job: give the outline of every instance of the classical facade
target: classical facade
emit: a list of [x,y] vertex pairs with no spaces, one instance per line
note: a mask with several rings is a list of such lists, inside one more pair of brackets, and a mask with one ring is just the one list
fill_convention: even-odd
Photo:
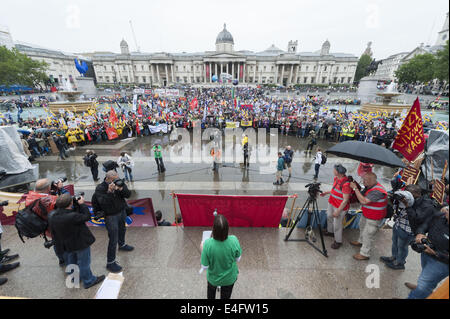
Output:
[[230,78],[238,80],[240,84],[277,84],[287,86],[298,84],[351,84],[354,79],[358,58],[351,54],[330,52],[331,45],[328,40],[323,43],[321,50],[314,52],[298,52],[298,41],[292,41],[288,43],[287,51],[281,50],[273,45],[263,52],[241,51],[234,51],[234,38],[224,25],[223,30],[218,34],[215,44],[215,51],[210,51],[195,53],[146,53],[130,52],[127,42],[123,39],[120,44],[121,53],[95,53],[91,56],[98,84],[130,84],[144,86],[164,86],[176,84],[207,85],[213,84],[215,76],[220,80],[225,73]]
[[384,80],[389,81],[395,80],[395,73],[403,62],[403,58],[409,54],[409,52],[403,52],[396,54],[392,55],[387,58],[382,60],[382,64],[379,65],[376,74],[377,77]]

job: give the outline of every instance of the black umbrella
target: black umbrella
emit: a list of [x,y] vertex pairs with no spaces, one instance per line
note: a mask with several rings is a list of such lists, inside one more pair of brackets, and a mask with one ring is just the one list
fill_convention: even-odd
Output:
[[376,164],[384,166],[395,167],[406,167],[402,161],[391,151],[383,147],[376,144],[357,141],[345,141],[334,146],[327,150],[326,152],[340,157],[353,159],[361,162],[368,163]]

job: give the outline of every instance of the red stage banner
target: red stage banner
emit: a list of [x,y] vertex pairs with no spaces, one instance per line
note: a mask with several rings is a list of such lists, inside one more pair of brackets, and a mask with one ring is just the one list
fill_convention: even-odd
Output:
[[288,196],[242,196],[210,195],[176,194],[181,212],[184,226],[191,226],[212,227],[214,219],[214,211],[216,208],[218,213],[223,215],[227,218],[230,227],[269,227],[278,228],[279,224]]
[[414,103],[403,123],[401,128],[398,133],[393,144],[392,148],[398,150],[407,160],[411,162],[415,160],[424,150],[425,142],[423,127],[423,122],[420,107],[419,98],[417,98]]
[[239,67],[240,69],[239,80],[242,80],[242,82],[244,78],[243,73],[243,65],[240,65]]

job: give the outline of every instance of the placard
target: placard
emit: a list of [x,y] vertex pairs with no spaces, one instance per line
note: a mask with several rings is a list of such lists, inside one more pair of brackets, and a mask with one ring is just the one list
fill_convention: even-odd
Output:
[[408,167],[403,169],[403,171],[401,181],[406,183],[407,182],[409,178],[413,177],[414,182],[413,183],[413,184],[417,184],[416,183],[420,174],[420,170],[415,168],[416,167],[409,166]]
[[436,179],[434,183],[433,192],[431,197],[435,199],[438,203],[442,205],[444,200],[445,190],[445,184],[441,181],[437,179]]

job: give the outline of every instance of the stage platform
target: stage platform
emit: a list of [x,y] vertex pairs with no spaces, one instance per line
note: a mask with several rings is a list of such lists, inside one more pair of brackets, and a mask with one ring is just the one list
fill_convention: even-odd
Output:
[[[409,292],[403,282],[416,282],[420,272],[420,256],[411,250],[406,263],[406,270],[391,270],[379,261],[379,256],[390,255],[392,229],[381,229],[375,242],[375,248],[369,261],[356,261],[352,257],[359,249],[350,245],[349,241],[358,239],[358,230],[344,230],[344,245],[338,250],[331,249],[332,238],[325,237],[329,258],[324,257],[306,243],[294,242],[285,242],[286,229],[252,228],[231,228],[229,233],[237,236],[243,249],[242,259],[239,264],[239,277],[234,287],[232,299],[248,298],[253,299],[265,298],[274,299],[312,299],[364,299],[373,298],[390,299],[394,297],[406,298]],[[127,229],[127,243],[136,247],[133,252],[118,252],[117,259],[123,268],[124,282],[118,298],[180,299],[206,299],[206,272],[199,276],[200,262],[200,243],[203,231],[209,228],[189,227],[184,228],[170,227],[133,227]],[[44,248],[42,239],[38,238],[29,240],[24,244],[20,241],[14,226],[4,226],[5,231],[2,237],[2,249],[11,248],[11,254],[19,253],[20,267],[0,276],[8,278],[8,282],[0,288],[0,296],[35,298],[45,298],[86,299],[95,297],[98,287],[87,289],[66,289],[64,270],[58,266],[58,262],[53,250]],[[105,268],[108,237],[105,228],[90,228],[97,240],[91,247],[92,269],[95,275],[108,274]],[[379,266],[380,280],[380,288],[366,288],[367,265]],[[303,230],[295,230],[290,238],[303,238]]]

